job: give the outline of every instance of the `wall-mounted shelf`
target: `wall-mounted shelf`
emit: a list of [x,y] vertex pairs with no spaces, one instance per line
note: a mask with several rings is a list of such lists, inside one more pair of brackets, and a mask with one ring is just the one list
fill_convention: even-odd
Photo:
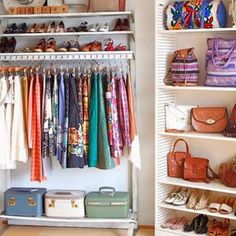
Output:
[[21,19],[28,18],[30,19],[35,18],[74,18],[78,18],[93,17],[114,16],[132,16],[132,12],[130,11],[122,11],[118,12],[93,12],[79,13],[75,13],[57,14],[41,14],[19,15],[0,15],[0,19],[16,19],[23,18]]
[[50,37],[65,36],[63,37],[72,36],[92,36],[109,35],[113,36],[116,35],[133,35],[133,32],[131,31],[110,31],[108,32],[73,32],[55,33],[31,33],[13,34],[0,34],[0,37],[37,37]]
[[163,34],[175,34],[192,33],[224,33],[235,32],[236,30],[236,28],[214,28],[210,29],[190,29],[176,30],[172,30],[158,29],[158,31],[156,32]]
[[210,212],[206,209],[200,210],[188,209],[185,205],[183,206],[175,206],[171,204],[161,203],[157,205],[159,206],[157,207],[168,209],[180,211],[185,212],[197,214],[202,214],[210,216],[215,217],[226,219],[234,220],[235,221],[236,219],[236,215],[235,217],[234,212],[229,214],[225,214],[215,213]]
[[190,188],[206,190],[210,190],[216,192],[230,194],[236,194],[236,190],[235,188],[231,188],[224,185],[218,181],[213,181],[210,183],[209,184],[201,182],[195,183],[181,179],[182,178],[176,178],[166,177],[157,182],[159,182],[161,184],[165,184],[173,186],[178,186]]
[[192,132],[180,133],[175,133],[163,132],[159,132],[159,135],[164,136],[174,137],[187,138],[201,139],[206,140],[220,141],[231,142],[236,142],[236,138],[231,138],[223,136],[223,134],[218,134],[220,133],[215,134],[203,133]]
[[74,53],[69,52],[61,53],[63,52],[47,53],[0,53],[0,60],[3,61],[26,61],[31,60],[29,61],[50,60],[111,60],[115,59],[120,60],[125,60],[130,59],[130,60],[134,58],[134,52],[132,51],[121,51],[107,52],[103,51],[101,52],[72,52]]
[[[199,235],[194,232],[185,232],[181,230],[174,230],[168,229],[164,229],[160,227],[158,229],[160,232],[160,234],[158,235],[163,236],[173,236],[173,234],[176,235],[191,236],[196,236]],[[201,236],[207,236],[207,234],[201,234]]]
[[183,91],[198,91],[215,92],[236,92],[236,87],[217,87],[201,86],[194,86],[190,87],[184,86],[167,86],[163,85],[158,88],[162,90],[166,90]]

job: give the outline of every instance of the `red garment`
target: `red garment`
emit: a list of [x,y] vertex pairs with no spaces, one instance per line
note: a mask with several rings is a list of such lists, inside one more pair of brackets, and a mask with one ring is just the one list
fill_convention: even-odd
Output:
[[32,104],[32,148],[31,169],[31,181],[37,181],[41,182],[47,178],[44,175],[43,167],[42,152],[42,129],[41,116],[42,118],[41,103],[42,99],[41,86],[40,79],[38,74],[37,73],[34,79],[35,81],[33,84],[33,94],[31,95],[33,99]]

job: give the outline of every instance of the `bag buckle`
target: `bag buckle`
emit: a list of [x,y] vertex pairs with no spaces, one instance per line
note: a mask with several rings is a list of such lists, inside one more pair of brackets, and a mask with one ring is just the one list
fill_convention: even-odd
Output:
[[29,197],[28,200],[28,206],[31,207],[35,207],[36,205],[36,201],[31,197]]
[[11,206],[15,206],[16,205],[16,201],[14,197],[13,197],[8,201],[8,205]]
[[214,124],[215,122],[215,120],[211,119],[209,119],[205,122],[207,122],[207,124]]

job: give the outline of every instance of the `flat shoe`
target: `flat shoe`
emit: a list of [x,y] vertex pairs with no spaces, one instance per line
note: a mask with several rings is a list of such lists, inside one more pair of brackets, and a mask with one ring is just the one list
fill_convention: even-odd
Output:
[[233,212],[233,210],[236,198],[232,197],[231,197],[229,198],[228,198],[226,202],[221,205],[219,211],[221,214],[229,214]]
[[165,229],[168,228],[172,227],[172,226],[178,222],[178,218],[176,217],[172,217],[168,219],[162,224],[161,223],[161,227]]
[[170,229],[175,230],[183,230],[185,225],[186,225],[188,221],[187,220],[185,217],[183,217],[179,219],[178,220],[176,223],[177,224],[173,224],[171,227],[170,225]]
[[99,32],[108,32],[109,31],[109,27],[108,23],[106,23],[102,25],[99,27]]
[[216,202],[210,204],[208,208],[208,212],[209,211],[213,213],[215,213],[219,212],[221,206],[225,201],[226,203],[227,197],[225,196],[220,197],[219,200],[218,198]]

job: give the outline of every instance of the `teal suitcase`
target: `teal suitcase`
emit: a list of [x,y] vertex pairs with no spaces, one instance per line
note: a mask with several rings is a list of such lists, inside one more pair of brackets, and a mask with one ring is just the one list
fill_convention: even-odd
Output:
[[110,187],[103,187],[99,189],[99,192],[92,192],[86,195],[85,200],[86,216],[89,218],[128,218],[129,210],[129,193],[127,192],[116,192],[114,188]]

